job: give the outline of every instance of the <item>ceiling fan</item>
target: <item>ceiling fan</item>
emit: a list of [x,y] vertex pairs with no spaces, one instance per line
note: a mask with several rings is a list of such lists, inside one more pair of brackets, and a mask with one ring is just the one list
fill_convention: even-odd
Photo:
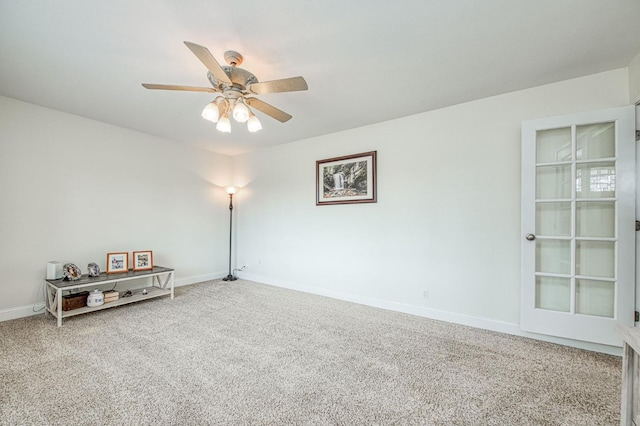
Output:
[[220,131],[228,133],[231,129],[229,118],[230,113],[237,122],[247,122],[249,132],[256,132],[262,128],[261,123],[249,107],[254,108],[271,117],[283,123],[291,119],[291,115],[261,100],[249,95],[253,95],[308,90],[307,82],[301,76],[269,81],[261,82],[250,72],[238,67],[243,61],[242,55],[234,51],[228,51],[223,54],[228,66],[221,66],[207,48],[191,42],[185,41],[186,45],[205,66],[208,70],[207,75],[212,87],[200,87],[176,85],[152,84],[143,83],[142,86],[149,89],[220,93],[213,101],[206,105],[202,113],[203,118],[217,124],[216,128]]

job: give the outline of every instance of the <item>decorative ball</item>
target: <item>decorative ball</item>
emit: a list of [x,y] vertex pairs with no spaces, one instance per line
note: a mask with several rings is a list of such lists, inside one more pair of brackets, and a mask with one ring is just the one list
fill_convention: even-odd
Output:
[[67,280],[79,280],[82,274],[80,270],[75,264],[71,263],[66,263],[63,267],[63,271],[64,279]]
[[88,264],[88,275],[91,277],[95,277],[99,276],[100,272],[100,269],[97,263],[92,262]]

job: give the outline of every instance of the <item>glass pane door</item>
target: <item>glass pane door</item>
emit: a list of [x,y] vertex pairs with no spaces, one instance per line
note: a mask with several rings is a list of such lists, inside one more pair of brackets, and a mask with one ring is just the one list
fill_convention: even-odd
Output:
[[635,236],[635,110],[632,106],[611,110],[523,122],[523,206],[523,264],[521,326],[523,330],[607,344],[619,344],[620,339],[615,335],[615,322],[633,324]]

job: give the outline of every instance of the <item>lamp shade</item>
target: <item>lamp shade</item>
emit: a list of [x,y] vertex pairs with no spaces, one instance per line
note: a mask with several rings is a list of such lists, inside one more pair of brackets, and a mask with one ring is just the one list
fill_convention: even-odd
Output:
[[253,133],[258,131],[262,129],[261,123],[260,122],[258,118],[253,114],[252,113],[248,120],[247,126],[249,131]]
[[248,107],[241,101],[243,100],[238,100],[233,110],[233,116],[236,121],[242,123],[246,122],[249,118],[250,114]]
[[231,124],[229,119],[226,113],[218,120],[217,126],[216,124],[216,129],[224,133],[230,133],[231,131]]
[[227,194],[232,195],[236,194],[238,190],[238,189],[232,186],[230,186],[226,188],[226,190]]
[[206,120],[210,121],[214,123],[218,121],[219,117],[219,112],[218,105],[213,102],[209,102],[205,107],[202,112],[202,118]]

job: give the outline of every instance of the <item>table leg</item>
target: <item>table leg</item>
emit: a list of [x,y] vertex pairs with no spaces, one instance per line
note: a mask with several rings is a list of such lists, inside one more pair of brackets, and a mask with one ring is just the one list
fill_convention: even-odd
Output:
[[632,398],[633,394],[633,368],[634,350],[625,340],[623,348],[622,376],[621,409],[621,425],[632,425],[632,416],[633,402]]
[[62,326],[62,289],[58,289],[56,290],[57,308],[57,326],[60,327]]

